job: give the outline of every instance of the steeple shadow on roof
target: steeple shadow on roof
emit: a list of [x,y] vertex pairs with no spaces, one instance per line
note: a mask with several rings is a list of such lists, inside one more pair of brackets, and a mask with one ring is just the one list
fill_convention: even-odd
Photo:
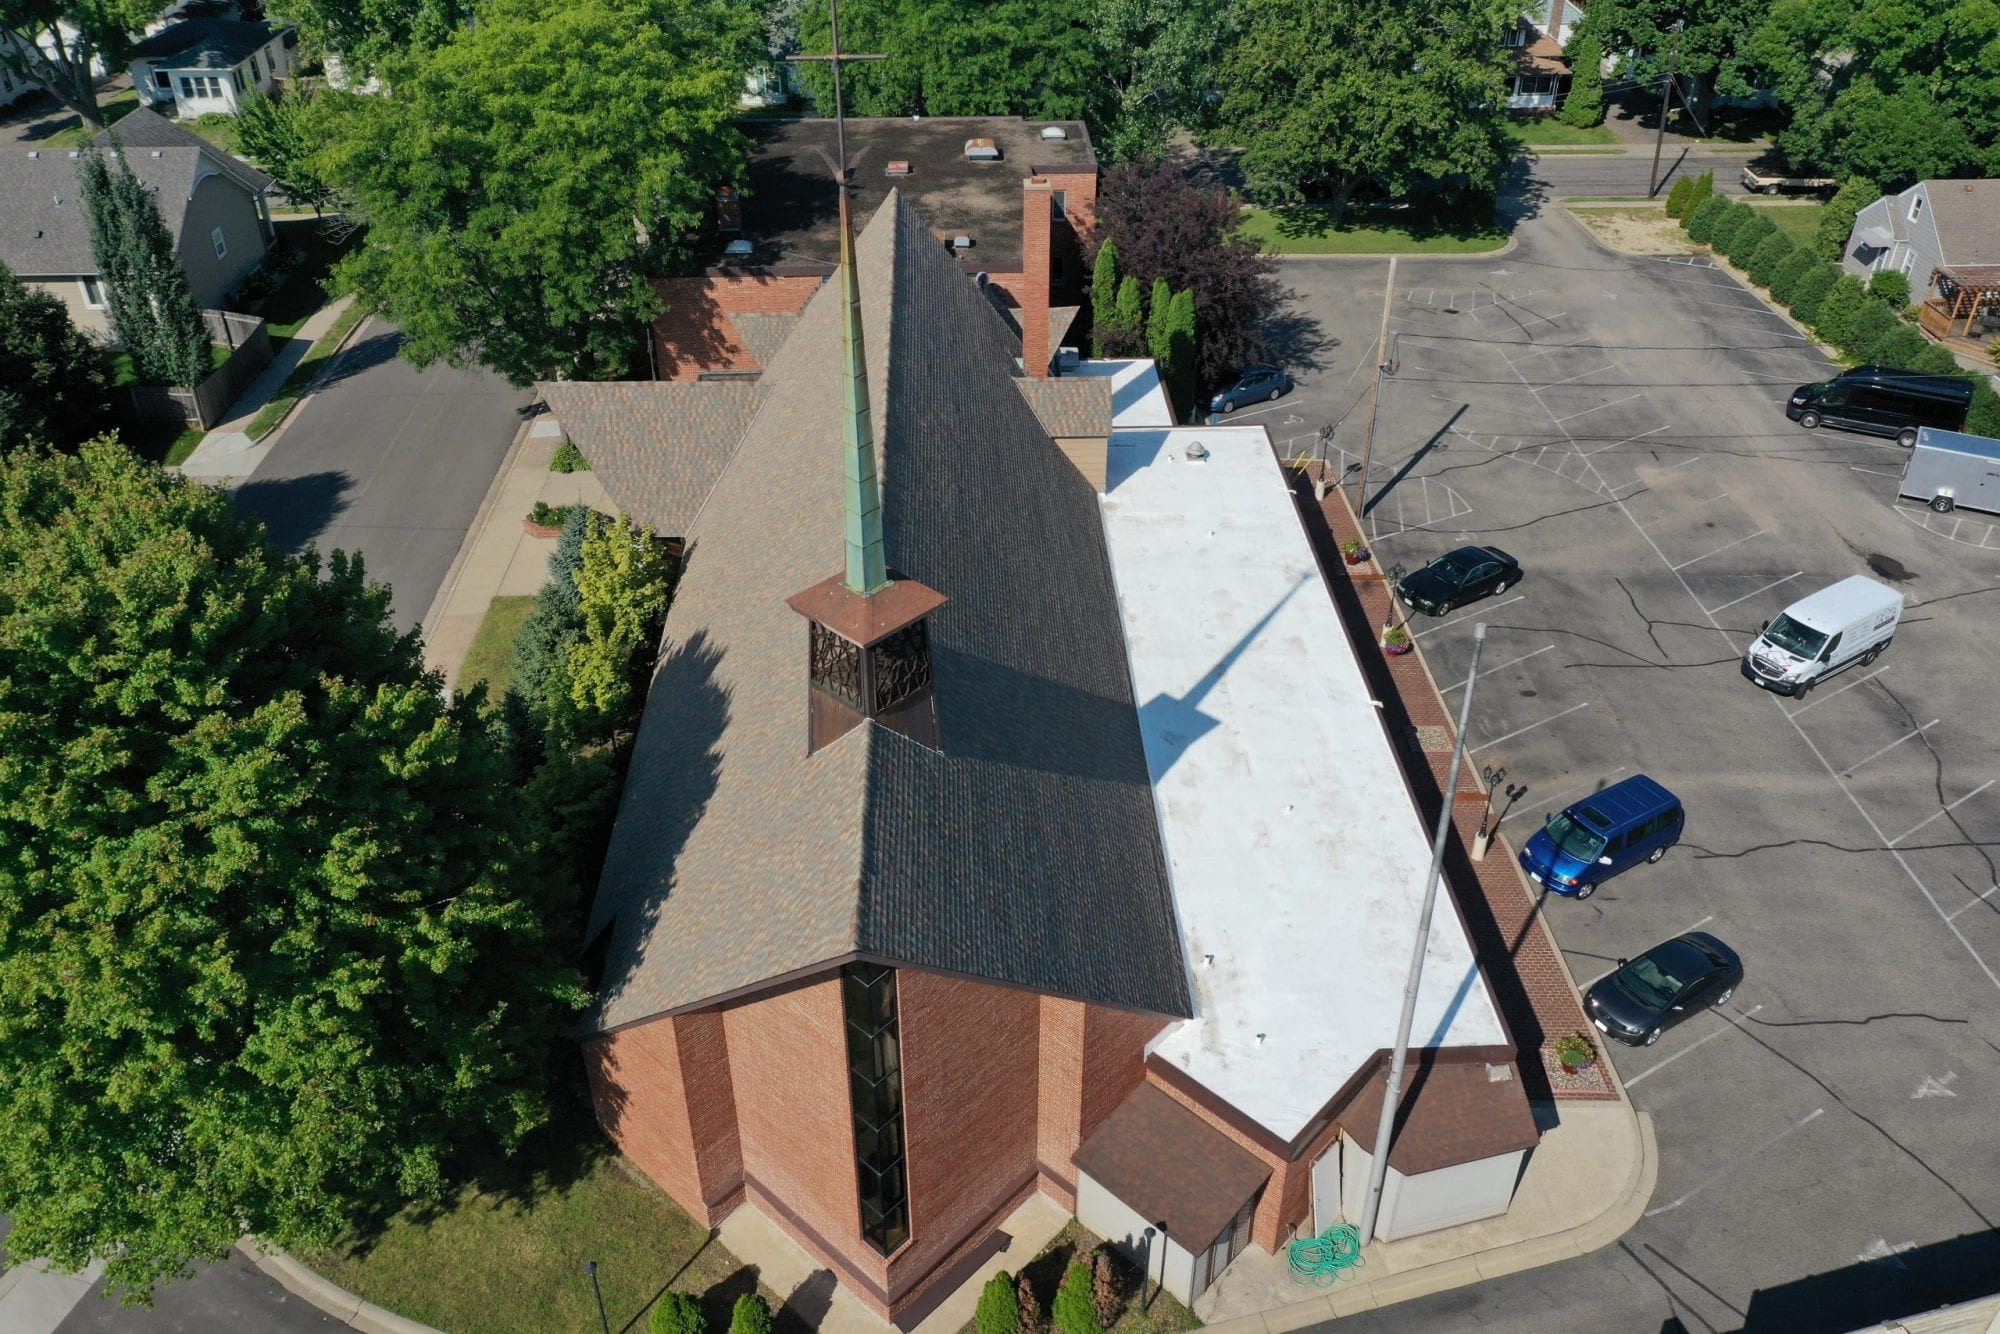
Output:
[[843,551],[839,284],[821,287],[760,382],[762,401],[687,534],[701,549],[681,578],[663,635],[667,662],[699,634],[714,662],[707,689],[728,703],[718,734],[710,709],[684,710],[666,667],[655,675],[589,931],[616,920],[595,1028],[615,1027],[744,991],[857,953],[1149,1012],[1184,1016],[1191,1009],[1095,493],[1053,443],[1016,385],[1015,353],[974,285],[905,202],[892,193],[856,242],[888,565],[951,599],[929,618],[940,744],[936,751],[872,723],[808,754],[807,623],[785,600],[840,571]]

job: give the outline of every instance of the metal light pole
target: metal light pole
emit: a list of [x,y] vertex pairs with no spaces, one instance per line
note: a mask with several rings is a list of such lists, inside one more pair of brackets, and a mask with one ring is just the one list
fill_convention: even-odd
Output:
[[597,1276],[598,1263],[594,1260],[587,1260],[586,1266],[592,1285],[597,1307],[599,1311],[602,1334],[610,1334],[608,1322]]
[[1378,356],[1376,385],[1371,400],[1364,441],[1355,511],[1357,526],[1366,522],[1366,499],[1378,407],[1389,362],[1389,325],[1397,258],[1392,255],[1385,288],[1380,328],[1376,348]]
[[1463,756],[1472,695],[1487,628],[1483,620],[1475,625],[1473,650],[1452,753],[1450,772],[1436,829],[1432,857],[1404,995],[1403,1004],[1379,1121],[1364,1210],[1359,1230],[1359,1244],[1373,1240],[1385,1182],[1395,1118],[1407,1062],[1408,1048],[1447,841],[1452,827],[1453,808]]
[[1151,1267],[1153,1246],[1152,1240],[1156,1234],[1156,1229],[1149,1225],[1144,1228],[1143,1233],[1145,1244],[1144,1267],[1142,1271],[1142,1311],[1149,1311],[1152,1298],[1151,1291]]
[[1675,26],[1675,35],[1670,48],[1668,70],[1662,92],[1662,103],[1653,159],[1649,175],[1649,198],[1657,193],[1659,188],[1659,167],[1667,118],[1675,83],[1678,41],[1682,25],[1677,22]]

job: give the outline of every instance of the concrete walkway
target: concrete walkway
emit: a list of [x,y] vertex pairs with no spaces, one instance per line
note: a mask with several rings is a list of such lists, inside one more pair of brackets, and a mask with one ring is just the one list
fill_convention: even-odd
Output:
[[94,1262],[75,1275],[49,1269],[45,1260],[33,1260],[12,1265],[0,1273],[0,1330],[8,1334],[53,1334],[79,1303],[95,1289],[103,1264]]
[[[330,329],[352,302],[352,297],[344,297],[325,306],[308,319],[230,408],[230,416],[213,427],[179,469],[183,475],[224,484],[250,476],[283,434],[285,423],[281,423],[260,441],[252,442],[247,430],[256,416],[278,395],[286,380],[308,353],[315,341]],[[311,392],[311,386],[299,396],[301,404]],[[322,369],[331,368],[334,358],[327,358]]]

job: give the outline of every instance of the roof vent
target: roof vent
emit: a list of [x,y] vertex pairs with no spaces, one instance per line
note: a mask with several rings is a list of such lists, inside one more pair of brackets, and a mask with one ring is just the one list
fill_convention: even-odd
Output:
[[1079,347],[1065,346],[1058,349],[1058,363],[1061,369],[1068,370],[1076,368],[1081,360]]
[[1199,440],[1189,444],[1185,451],[1185,458],[1192,463],[1203,463],[1210,457],[1210,452]]
[[149,156],[153,158],[158,159],[163,157],[163,150],[155,149],[150,151]]
[[1040,138],[1044,141],[1054,142],[1067,140],[1069,136],[1063,127],[1056,125],[1051,125],[1043,128],[1040,132]]
[[[75,159],[79,158],[80,154],[79,150],[70,150],[67,155],[71,159]],[[157,152],[154,156],[158,156]]]
[[40,229],[36,229],[33,233],[33,239],[43,239],[44,235],[44,231]]
[[974,239],[968,234],[960,233],[953,236],[951,240],[951,245],[954,250],[968,250],[974,246]]
[[33,159],[38,159],[40,155],[39,151],[35,150],[29,150],[27,153],[28,158]]
[[964,142],[964,155],[967,160],[978,162],[1002,160],[1002,152],[992,138],[973,138]]
[[728,242],[724,249],[724,258],[735,259],[749,259],[754,253],[754,243],[745,237]]
[[885,175],[892,177],[905,177],[912,174],[912,168],[909,160],[890,160],[885,167]]

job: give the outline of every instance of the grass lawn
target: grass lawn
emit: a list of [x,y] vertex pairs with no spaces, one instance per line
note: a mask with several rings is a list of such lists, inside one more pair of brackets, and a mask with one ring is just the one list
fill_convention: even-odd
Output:
[[[112,357],[113,388],[119,388],[138,383],[138,377],[130,352],[118,351]],[[211,343],[211,369],[220,369],[228,360],[232,349],[223,344]]]
[[644,1312],[669,1287],[691,1293],[702,1302],[711,1331],[727,1330],[734,1301],[757,1285],[754,1274],[611,1150],[585,1112],[538,1135],[514,1162],[497,1162],[438,1210],[406,1210],[366,1236],[349,1238],[329,1252],[299,1254],[301,1262],[368,1301],[453,1334],[573,1334],[598,1328],[598,1314],[584,1262],[595,1259],[610,1328],[644,1330]]
[[181,127],[206,140],[226,153],[233,155],[240,151],[235,116],[220,112],[210,112],[189,121],[180,121]]
[[120,439],[127,447],[145,460],[176,466],[184,461],[207,435],[203,430],[181,421],[119,421],[116,429]]
[[346,336],[368,313],[357,303],[349,306],[326,332],[317,340],[281,386],[278,392],[250,423],[247,433],[253,441],[260,440],[280,422]]
[[534,595],[496,597],[491,603],[457,674],[457,689],[462,692],[481,680],[488,684],[488,698],[497,700],[510,684],[513,644],[536,600]]
[[[1199,1328],[1203,1322],[1171,1294],[1157,1290],[1149,1305],[1144,1301],[1145,1293],[1139,1273],[1113,1255],[1123,1282],[1124,1306],[1117,1319],[1106,1328],[1113,1334],[1169,1334]],[[1053,1311],[1056,1294],[1069,1264],[1097,1246],[1101,1240],[1073,1219],[1021,1272],[1028,1280],[1040,1304],[1043,1320],[1048,1320]],[[967,1323],[958,1334],[976,1334],[976,1323]]]
[[1537,117],[1506,117],[1502,122],[1505,133],[1518,144],[1529,147],[1544,146],[1600,145],[1616,146],[1620,141],[1607,126],[1573,127],[1562,123],[1553,116]]
[[1785,204],[1755,205],[1769,209],[1768,215],[1779,228],[1801,243],[1810,245],[1815,238],[1819,221],[1827,208],[1824,204],[1811,203],[1807,204]]
[[[71,124],[49,136],[48,143],[50,147],[64,149],[87,147],[100,131],[82,122],[81,117],[73,117]],[[127,88],[108,100],[100,103],[100,112],[106,125],[112,125],[140,106],[137,90]]]
[[1322,214],[1309,210],[1269,210],[1249,205],[1244,212],[1243,232],[1262,241],[1268,251],[1280,254],[1326,254],[1477,253],[1498,249],[1508,241],[1505,232],[1496,226],[1476,232],[1459,232],[1402,226],[1374,221],[1348,222],[1337,228],[1327,228]]

